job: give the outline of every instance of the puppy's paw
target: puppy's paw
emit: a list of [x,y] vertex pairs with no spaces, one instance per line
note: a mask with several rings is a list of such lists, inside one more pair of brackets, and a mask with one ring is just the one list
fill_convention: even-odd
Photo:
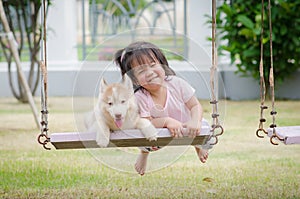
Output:
[[99,139],[95,141],[97,142],[97,144],[102,148],[104,148],[108,146],[109,142],[109,140],[107,139]]
[[156,141],[157,139],[157,135],[158,133],[156,128],[151,124],[150,125],[146,127],[141,129],[141,130],[143,134],[146,138],[147,140],[152,141]]
[[109,138],[104,135],[103,135],[99,133],[98,132],[96,141],[98,145],[102,148],[104,148],[108,146],[109,142]]
[[152,141],[157,141],[157,136],[151,136],[153,137],[148,137],[147,140]]

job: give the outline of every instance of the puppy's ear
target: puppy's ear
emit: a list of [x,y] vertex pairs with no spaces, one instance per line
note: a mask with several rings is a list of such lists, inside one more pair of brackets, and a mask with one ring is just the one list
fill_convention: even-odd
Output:
[[99,91],[100,95],[101,93],[105,93],[104,92],[107,87],[107,84],[104,78],[102,78],[100,82]]
[[122,81],[122,85],[123,83],[128,89],[133,91],[133,84],[130,78],[127,74],[124,74]]

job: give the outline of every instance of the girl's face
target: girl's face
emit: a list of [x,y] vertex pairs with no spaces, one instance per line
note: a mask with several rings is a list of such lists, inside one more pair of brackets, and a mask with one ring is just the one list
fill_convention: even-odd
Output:
[[165,72],[158,60],[154,59],[150,59],[146,57],[143,58],[144,62],[143,64],[139,64],[139,63],[133,61],[132,65],[133,73],[136,79],[138,84],[143,87],[147,90],[149,91],[153,91],[159,88],[164,84],[165,76]]

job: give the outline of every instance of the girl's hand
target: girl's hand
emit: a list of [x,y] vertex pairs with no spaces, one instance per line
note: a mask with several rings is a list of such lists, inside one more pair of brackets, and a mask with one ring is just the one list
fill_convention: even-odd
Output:
[[179,137],[183,137],[182,131],[183,133],[183,127],[182,123],[172,118],[167,118],[166,120],[166,124],[165,124],[168,129],[170,132],[172,136],[173,137],[177,138]]
[[201,122],[197,121],[189,120],[191,121],[189,121],[184,124],[183,123],[183,127],[187,128],[187,132],[190,138],[191,137],[193,138],[200,134],[201,126]]

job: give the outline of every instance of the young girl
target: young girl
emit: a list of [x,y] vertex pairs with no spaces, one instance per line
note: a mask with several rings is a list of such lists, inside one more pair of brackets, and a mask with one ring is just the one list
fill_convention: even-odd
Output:
[[[136,42],[131,44],[127,47],[116,52],[114,61],[121,69],[122,75],[126,74],[129,75],[132,80],[136,90],[135,94],[140,110],[140,116],[149,119],[156,128],[168,128],[168,129],[173,137],[182,137],[183,128],[186,128],[190,136],[193,137],[200,134],[202,115],[202,106],[194,95],[195,90],[184,80],[176,76],[174,71],[169,66],[165,56],[159,48],[151,43],[145,42]],[[141,176],[145,173],[148,155],[152,151],[158,150],[160,147],[146,147],[141,148],[141,152],[135,165],[136,170]],[[199,145],[194,148],[201,162],[205,163],[208,157],[208,153],[207,149],[202,149]]]

